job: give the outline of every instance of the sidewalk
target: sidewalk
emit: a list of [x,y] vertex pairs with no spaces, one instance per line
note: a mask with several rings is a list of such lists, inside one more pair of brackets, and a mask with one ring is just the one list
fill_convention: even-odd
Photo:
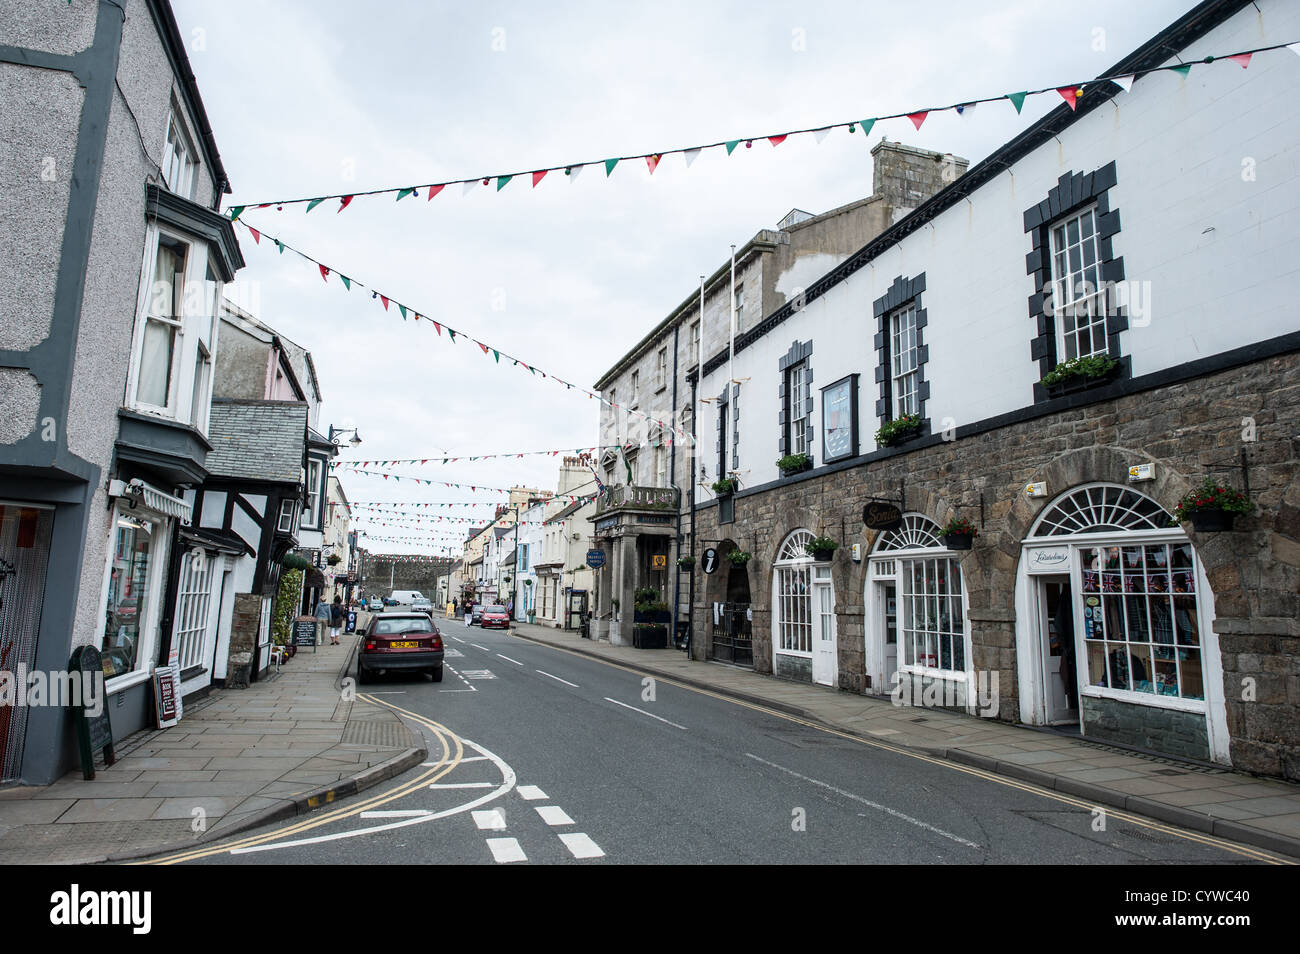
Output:
[[[111,767],[97,767],[95,781],[85,781],[79,767],[50,786],[0,788],[0,864],[87,863],[124,860],[209,841],[313,809],[399,774],[427,759],[425,744],[386,708],[342,700],[339,683],[352,656],[357,636],[347,635],[338,647],[303,648],[277,672],[245,689],[214,689],[208,697],[185,706],[182,720],[174,728],[136,733],[118,744],[118,761]],[[206,830],[195,833],[196,810],[201,810]]]
[[512,623],[511,635],[612,662],[649,674],[785,712],[871,741],[936,756],[1174,825],[1300,858],[1300,786],[1176,759],[1141,754],[1089,740],[944,710],[895,706],[889,701],[780,679],[724,664],[689,660],[679,649],[641,650],[581,638],[576,634],[525,623]]

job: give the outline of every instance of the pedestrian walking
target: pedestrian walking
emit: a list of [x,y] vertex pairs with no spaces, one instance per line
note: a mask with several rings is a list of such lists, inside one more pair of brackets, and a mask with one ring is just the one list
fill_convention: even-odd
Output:
[[323,593],[313,614],[317,622],[317,646],[323,641],[324,627],[330,626],[332,618],[332,610]]
[[341,596],[335,596],[334,601],[330,609],[331,614],[330,619],[330,627],[331,645],[340,645],[339,638],[340,632],[345,620],[345,614],[343,608]]
[[464,605],[464,622],[467,627],[471,624],[472,614],[472,601],[467,600]]

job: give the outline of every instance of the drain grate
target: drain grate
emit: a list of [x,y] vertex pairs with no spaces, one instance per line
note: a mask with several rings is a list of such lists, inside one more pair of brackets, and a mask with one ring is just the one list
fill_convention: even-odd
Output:
[[1175,843],[1175,839],[1156,835],[1142,829],[1119,828],[1119,832],[1123,835],[1150,843],[1162,845],[1169,845]]
[[384,747],[406,747],[409,743],[409,733],[401,724],[393,721],[381,722],[360,722],[355,720],[347,722],[340,742],[346,743],[372,745]]

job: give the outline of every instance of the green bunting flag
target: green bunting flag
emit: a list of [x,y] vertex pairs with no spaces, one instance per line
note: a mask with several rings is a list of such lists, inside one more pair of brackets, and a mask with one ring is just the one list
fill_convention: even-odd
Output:
[[242,213],[246,207],[244,206],[235,206],[230,209],[230,217],[232,222],[236,221]]
[[500,191],[513,177],[513,175],[506,175],[497,177],[497,186],[496,191]]
[[861,120],[859,124],[865,137],[868,134],[874,125],[876,119],[869,119],[865,120]]
[[497,363],[499,363],[500,357],[499,351],[496,349],[492,349],[492,352]]
[[407,317],[407,310],[405,306],[399,303],[399,309],[402,316],[405,321]]
[[407,188],[399,191],[395,201],[399,201],[404,198],[414,193],[414,188]]
[[447,328],[448,334],[453,344],[455,341],[456,332],[448,326]]
[[347,276],[340,274],[340,278],[344,285],[347,290],[350,290],[350,280]]
[[1176,72],[1185,77],[1189,74],[1191,68],[1191,64],[1182,65],[1171,67],[1172,71]]
[[317,198],[312,200],[308,203],[306,211],[309,212],[324,201],[324,198]]
[[277,247],[280,254],[283,254],[285,247],[283,243],[277,239],[273,239]]
[[1015,107],[1018,114],[1021,112],[1027,92],[1017,92],[1019,93],[1006,94],[1006,98],[1010,100]]
[[613,170],[618,163],[620,159],[614,158],[605,160],[605,165],[607,177],[611,175]]
[[728,155],[732,153],[737,146],[740,140],[733,140],[725,143],[726,150]]

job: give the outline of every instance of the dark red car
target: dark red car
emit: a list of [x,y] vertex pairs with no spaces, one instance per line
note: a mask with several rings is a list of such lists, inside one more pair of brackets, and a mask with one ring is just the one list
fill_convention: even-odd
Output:
[[422,612],[390,613],[376,615],[362,639],[357,658],[357,683],[366,683],[372,675],[385,672],[404,671],[428,672],[436,683],[442,681],[443,673],[444,644],[440,633],[430,617]]
[[491,605],[484,607],[480,624],[483,629],[494,628],[508,629],[510,620],[505,607],[500,605]]

